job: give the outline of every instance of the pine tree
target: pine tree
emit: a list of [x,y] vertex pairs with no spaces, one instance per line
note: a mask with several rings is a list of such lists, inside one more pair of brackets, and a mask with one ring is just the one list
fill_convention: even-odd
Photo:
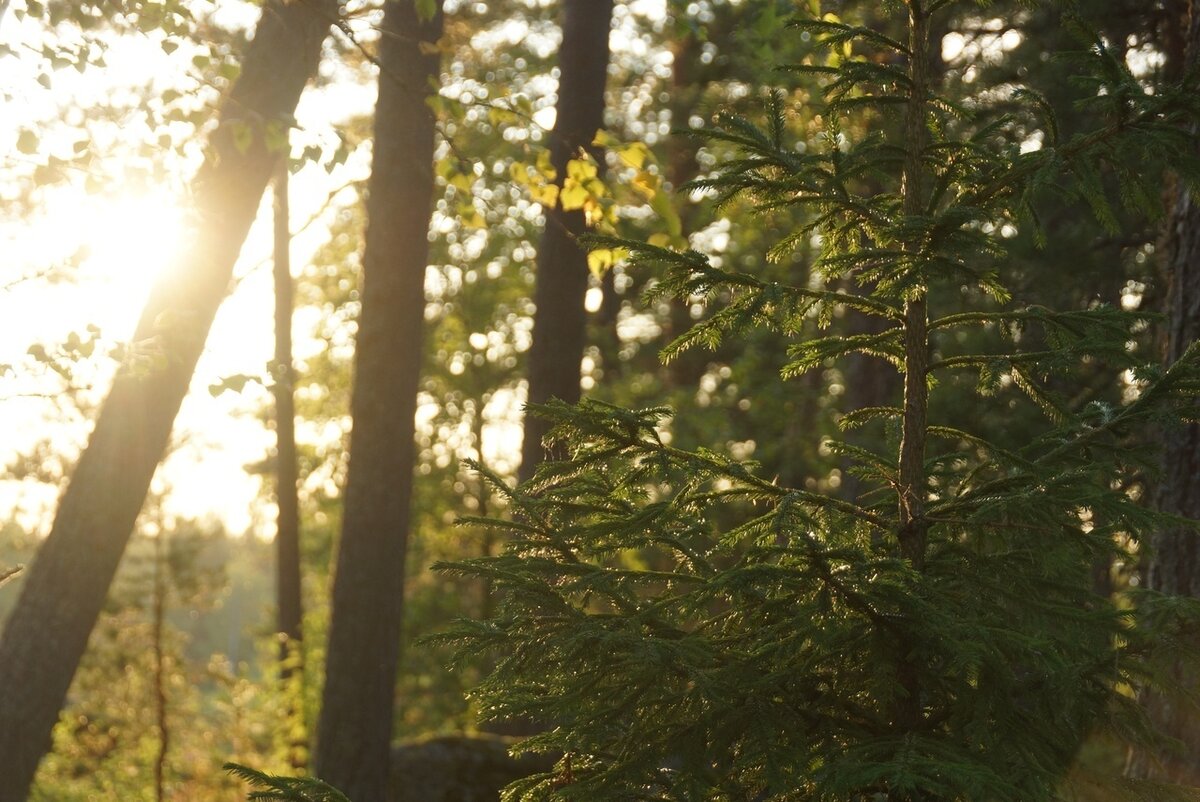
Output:
[[[713,263],[705,254],[613,239],[596,243],[628,250],[630,266],[666,268],[656,292],[706,297],[715,310],[666,349],[667,358],[766,327],[791,343],[787,379],[858,353],[889,362],[903,379],[900,405],[857,409],[841,418],[845,429],[882,419],[892,436],[872,448],[829,440],[823,447],[851,462],[862,492],[852,501],[784,485],[723,454],[672,447],[666,409],[629,410],[594,402],[543,406],[554,444],[568,455],[514,490],[494,481],[514,512],[504,554],[442,566],[492,581],[503,598],[492,620],[463,623],[443,637],[467,655],[494,654],[498,666],[476,692],[484,716],[554,722],[524,746],[564,754],[555,772],[510,785],[506,799],[851,800],[1055,800],[1084,740],[1098,731],[1138,736],[1145,721],[1124,690],[1153,676],[1155,651],[1180,615],[1197,615],[1194,606],[1146,595],[1114,602],[1092,592],[1091,567],[1102,555],[1123,556],[1166,519],[1138,502],[1155,424],[1195,414],[1200,348],[1194,344],[1167,369],[1147,364],[1130,345],[1147,314],[1099,306],[1058,311],[1014,301],[1004,283],[1005,241],[1014,230],[1039,228],[1038,210],[1055,197],[1084,198],[1104,225],[1117,220],[1105,187],[1119,185],[1121,201],[1149,211],[1156,205],[1150,166],[1169,159],[1186,179],[1198,175],[1180,123],[1198,112],[1188,92],[1148,92],[1101,39],[1066,9],[1061,18],[1082,43],[1066,68],[1079,71],[1084,98],[1107,122],[1095,130],[1059,139],[1049,105],[1032,91],[983,85],[967,99],[943,98],[930,82],[929,30],[943,30],[956,0],[905,0],[906,40],[827,17],[799,19],[793,26],[814,52],[792,71],[825,76],[823,129],[813,141],[789,142],[783,93],[765,95],[764,123],[727,115],[700,135],[739,155],[689,187],[725,201],[750,199],[760,209],[799,208],[808,220],[772,249],[770,257],[787,258],[799,243],[820,242],[813,283],[794,287]],[[1031,404],[1045,414],[1043,429],[1026,444],[998,443],[929,418],[940,380],[964,372],[977,376],[981,405]],[[1048,382],[1097,364],[1127,382],[1124,404],[1072,407]],[[882,324],[862,334],[824,334],[839,307],[876,318]],[[841,121],[864,114],[901,119],[853,142]],[[1006,348],[981,354],[964,349],[972,329],[1005,334]],[[1043,148],[1025,148],[1016,120],[1036,119],[1046,136]],[[1111,790],[1162,800],[1185,792],[1113,783]]]
[[[1200,331],[1195,305],[1200,283],[1200,206],[1194,189],[1181,182],[1168,193],[1168,212],[1161,243],[1162,262],[1169,289],[1165,294],[1167,361],[1176,359],[1195,343]],[[1165,754],[1138,754],[1130,764],[1132,773],[1196,785],[1200,783],[1200,706],[1159,694],[1148,694],[1145,702],[1152,720],[1178,743]],[[1195,525],[1185,523],[1166,527],[1154,535],[1151,559],[1146,570],[1149,587],[1164,593],[1195,599],[1200,597],[1200,542]],[[1195,468],[1200,445],[1200,426],[1172,427],[1166,431],[1162,474],[1157,487],[1159,508],[1195,520],[1200,514],[1200,479]],[[1168,5],[1164,29],[1168,72],[1200,74],[1200,0]],[[1172,670],[1193,695],[1199,688],[1196,669],[1185,660]],[[1188,132],[1196,155],[1200,129],[1194,124]],[[1197,630],[1192,630],[1190,646],[1196,647]],[[1185,33],[1183,44],[1170,41]]]

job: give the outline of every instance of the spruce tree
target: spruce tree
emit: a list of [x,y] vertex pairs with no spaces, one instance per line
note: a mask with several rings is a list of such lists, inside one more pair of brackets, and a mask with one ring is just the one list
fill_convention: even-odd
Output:
[[[1195,415],[1200,351],[1195,344],[1166,370],[1147,363],[1131,345],[1148,315],[1104,306],[1056,311],[1012,299],[1004,281],[1006,240],[1016,229],[1038,229],[1038,209],[1063,195],[1087,200],[1102,224],[1116,221],[1107,187],[1118,186],[1121,202],[1153,209],[1155,166],[1169,159],[1182,176],[1196,177],[1181,123],[1198,109],[1187,91],[1149,91],[1068,6],[1060,15],[1081,43],[1062,68],[1079,71],[1082,101],[1102,112],[1102,127],[1059,140],[1049,104],[1030,90],[981,86],[969,99],[941,97],[930,81],[930,34],[971,4],[945,0],[907,0],[886,6],[907,26],[903,40],[826,15],[792,24],[814,52],[791,70],[825,77],[821,136],[793,142],[784,93],[766,93],[761,121],[727,115],[699,135],[738,154],[689,186],[723,201],[750,200],[763,210],[803,209],[806,221],[769,254],[787,260],[798,243],[820,242],[812,284],[794,287],[715,263],[703,253],[612,239],[597,244],[627,249],[630,266],[666,268],[656,292],[705,298],[715,310],[666,349],[666,358],[765,328],[791,343],[786,379],[860,353],[886,361],[902,376],[903,396],[895,405],[854,410],[840,420],[845,430],[879,419],[889,434],[866,447],[829,440],[822,446],[852,463],[860,491],[855,499],[820,495],[759,474],[754,465],[713,452],[672,447],[667,409],[628,410],[595,402],[543,406],[553,446],[568,455],[514,490],[495,481],[513,513],[504,554],[442,566],[491,581],[502,597],[493,619],[463,623],[443,637],[469,656],[487,652],[498,661],[476,696],[485,718],[529,718],[554,724],[524,747],[563,754],[555,771],[510,785],[506,800],[1055,800],[1084,740],[1098,732],[1137,736],[1145,723],[1127,691],[1153,676],[1155,649],[1190,607],[1145,595],[1113,601],[1092,592],[1091,565],[1108,553],[1122,559],[1166,518],[1145,507],[1136,491],[1155,462],[1147,446],[1162,421]],[[999,443],[930,418],[930,398],[943,378],[966,371],[978,377],[979,405],[1033,404],[1046,423],[1026,444]],[[1049,384],[1096,364],[1127,382],[1124,403],[1074,407]],[[824,331],[841,308],[879,319],[869,333],[832,336]],[[1108,791],[1155,799],[1187,798],[1185,792],[1115,780]],[[896,120],[853,142],[841,122],[862,113]],[[977,329],[1004,334],[1007,347],[984,354],[964,349]],[[1016,131],[1036,117],[1046,141],[1031,150]]]

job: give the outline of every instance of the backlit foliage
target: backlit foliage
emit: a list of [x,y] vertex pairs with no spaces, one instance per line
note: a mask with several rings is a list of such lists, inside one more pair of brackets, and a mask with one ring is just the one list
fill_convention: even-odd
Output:
[[[819,494],[772,479],[751,462],[670,445],[666,409],[627,410],[597,402],[540,409],[556,423],[551,436],[569,455],[514,491],[492,477],[515,516],[490,523],[508,535],[503,555],[446,564],[443,569],[489,580],[503,594],[495,617],[462,624],[443,637],[467,655],[492,654],[498,665],[476,692],[484,716],[544,723],[525,748],[563,753],[557,772],[511,785],[505,799],[1054,800],[1084,740],[1096,733],[1149,738],[1127,690],[1149,680],[1170,619],[1196,611],[1144,595],[1115,601],[1093,592],[1091,570],[1097,560],[1120,557],[1163,520],[1138,501],[1155,428],[1194,413],[1198,349],[1163,371],[1129,346],[1146,326],[1147,314],[1099,306],[1057,312],[1013,296],[1005,276],[1009,232],[1039,230],[1039,211],[1053,198],[1082,198],[1105,225],[1117,219],[1109,186],[1125,205],[1152,208],[1154,165],[1167,160],[1194,179],[1181,123],[1198,109],[1186,91],[1148,92],[1080,19],[1061,13],[1080,44],[1068,57],[1101,126],[1058,138],[1048,103],[1025,87],[1003,97],[1004,105],[1042,118],[1051,137],[1038,149],[1024,147],[1014,119],[986,86],[972,97],[942,97],[931,74],[929,31],[967,4],[911,0],[888,5],[901,37],[827,16],[793,23],[813,52],[789,70],[825,78],[822,135],[800,142],[789,133],[790,102],[781,91],[766,94],[758,117],[728,115],[696,135],[734,154],[690,186],[723,204],[748,202],[760,211],[799,210],[804,222],[766,252],[775,260],[812,241],[819,245],[812,282],[796,286],[720,265],[700,251],[601,237],[595,247],[627,251],[632,269],[658,267],[667,275],[654,292],[708,300],[711,312],[665,350],[666,358],[766,329],[790,342],[789,378],[860,353],[889,363],[908,380],[904,403],[853,410],[840,420],[847,429],[881,419],[884,435],[869,445],[826,441],[862,483],[855,498]],[[964,371],[977,377],[979,406],[1024,400],[1045,419],[1029,442],[1015,447],[926,417],[945,380]],[[1054,379],[1095,364],[1129,381],[1125,402],[1074,404],[1051,387]],[[846,308],[879,321],[868,333],[822,332]],[[1003,335],[995,351],[968,351],[959,333],[977,328]],[[849,122],[867,113],[880,124],[851,138]],[[1151,790],[1112,782],[1134,798]]]

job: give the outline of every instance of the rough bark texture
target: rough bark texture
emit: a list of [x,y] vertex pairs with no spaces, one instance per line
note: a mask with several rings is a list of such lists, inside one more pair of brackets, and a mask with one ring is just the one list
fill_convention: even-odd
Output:
[[361,312],[358,320],[352,412],[353,420],[342,532],[334,583],[332,616],[316,758],[317,774],[357,802],[382,802],[387,798],[389,762],[414,459],[414,418],[419,377],[429,225],[433,186],[434,116],[426,102],[439,75],[439,55],[431,45],[439,39],[443,18],[420,21],[413,0],[399,0],[386,4],[379,53],[380,71],[372,173],[369,185]]
[[[536,268],[535,313],[528,376],[528,402],[540,405],[553,398],[575,404],[580,398],[580,363],[584,352],[586,324],[585,296],[588,286],[587,256],[576,240],[587,228],[582,210],[566,211],[558,206],[547,212],[545,229],[539,245]],[[551,155],[559,186],[566,174],[567,163],[583,148],[588,147],[603,124],[603,118],[613,0],[564,0],[562,7],[562,42],[559,55],[560,74],[555,128],[550,137]],[[546,422],[529,414],[525,419],[520,479],[530,478],[544,457],[542,442],[547,430]]]
[[[1168,319],[1167,360],[1173,364],[1200,335],[1200,201],[1180,182],[1176,182],[1162,243],[1168,287],[1166,303]],[[1134,774],[1187,785],[1200,785],[1200,715],[1188,701],[1167,696],[1154,695],[1147,699],[1148,712],[1159,731],[1183,743],[1180,752],[1152,757],[1143,755],[1135,758]],[[1161,511],[1200,520],[1200,426],[1192,425],[1166,436],[1162,481],[1159,486],[1158,504]],[[1158,533],[1153,540],[1148,577],[1150,588],[1168,594],[1200,598],[1200,533],[1193,527],[1177,527]],[[1200,59],[1200,0],[1171,4],[1179,14],[1177,25],[1166,25],[1166,43],[1178,53],[1178,31],[1186,31],[1186,64],[1194,69]],[[1195,693],[1200,691],[1194,665],[1178,665],[1176,679]],[[1177,61],[1169,65],[1176,76],[1184,74]],[[1200,131],[1193,127],[1193,136],[1200,136]]]
[[241,75],[224,104],[208,157],[192,184],[196,213],[195,242],[181,249],[180,261],[158,282],[147,303],[134,336],[139,350],[156,355],[151,361],[120,370],[58,509],[51,533],[40,548],[0,644],[0,802],[24,800],[39,761],[50,744],[50,734],[138,514],[217,309],[226,294],[235,261],[278,157],[267,149],[264,129],[286,127],[306,82],[315,72],[323,39],[337,7],[333,0],[286,3],[276,0],[266,4],[255,36],[246,53]]
[[391,802],[499,802],[501,789],[515,780],[540,772],[550,772],[555,762],[554,756],[526,754],[514,758],[507,753],[514,740],[492,736],[464,736],[441,737],[397,745],[392,752],[392,789]]

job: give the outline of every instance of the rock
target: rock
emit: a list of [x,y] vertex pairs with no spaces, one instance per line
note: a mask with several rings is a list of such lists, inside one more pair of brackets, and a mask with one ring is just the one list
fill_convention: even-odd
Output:
[[498,802],[500,790],[513,781],[532,774],[551,770],[555,761],[551,755],[524,755],[518,758],[510,757],[507,751],[516,739],[487,735],[452,735],[398,744],[392,751],[392,802]]

